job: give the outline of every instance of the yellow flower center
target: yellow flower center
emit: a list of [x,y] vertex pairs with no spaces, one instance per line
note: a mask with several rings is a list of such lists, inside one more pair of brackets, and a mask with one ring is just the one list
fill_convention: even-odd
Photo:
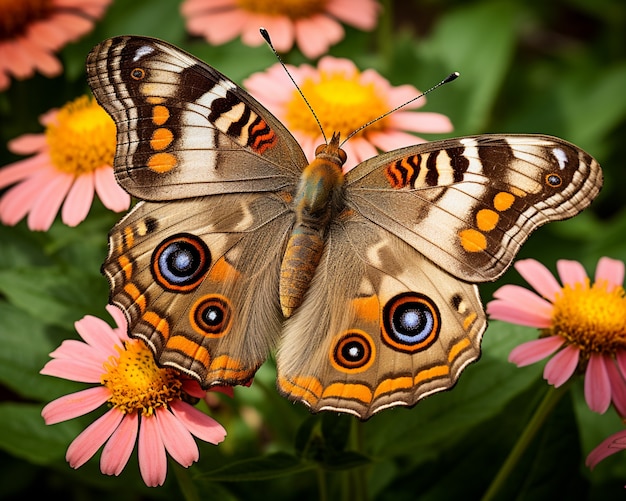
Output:
[[577,284],[573,287],[566,285],[555,301],[551,328],[547,330],[547,334],[561,336],[581,350],[581,355],[586,359],[593,353],[599,353],[611,355],[617,351],[626,349],[626,303],[625,292],[622,287],[617,287],[609,291],[605,281],[596,283],[591,287],[587,284]]
[[[309,78],[302,82],[301,89],[318,117],[324,130],[328,134],[338,131],[343,139],[358,128],[371,120],[376,119],[389,110],[389,105],[384,96],[379,95],[373,83],[362,83],[359,79],[360,73],[356,72],[353,76],[347,77],[342,73],[323,73],[317,79]],[[290,129],[300,131],[316,138],[320,132],[317,124],[312,114],[299,94],[294,90],[293,95],[287,106],[285,121]],[[384,118],[366,128],[368,132],[385,129]]]
[[105,165],[112,165],[116,146],[116,127],[109,115],[99,106],[95,100],[86,96],[82,96],[62,107],[58,112],[55,124],[50,124],[46,129],[46,137],[50,150],[51,161],[58,170],[78,176],[85,173],[93,171]]
[[47,18],[53,9],[52,0],[0,0],[0,40],[4,40],[13,39],[25,32],[27,27],[35,21]]
[[175,370],[159,368],[155,363],[152,352],[139,340],[129,340],[124,343],[125,349],[117,348],[119,356],[112,356],[104,365],[105,372],[100,382],[112,392],[108,402],[126,414],[139,412],[144,416],[152,416],[157,408],[167,406],[170,401],[181,398],[182,392],[182,382]]
[[327,1],[325,0],[237,0],[239,7],[244,10],[257,14],[262,14],[272,16],[286,16],[292,19],[306,18],[324,11]]

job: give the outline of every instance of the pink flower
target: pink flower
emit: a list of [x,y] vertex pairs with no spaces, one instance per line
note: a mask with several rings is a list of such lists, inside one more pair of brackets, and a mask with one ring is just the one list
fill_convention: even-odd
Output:
[[94,21],[102,17],[111,0],[22,0],[0,2],[0,18],[2,19],[0,37],[0,92],[9,87],[11,75],[20,80],[32,77],[36,70],[49,77],[58,76],[62,71],[62,65],[53,53],[58,51],[68,43],[76,40],[93,29]]
[[267,29],[278,52],[290,51],[295,41],[304,55],[309,58],[315,58],[327,52],[330,46],[340,41],[345,35],[339,20],[360,29],[369,31],[375,27],[380,6],[373,0],[310,0],[298,2],[291,0],[256,1],[252,0],[185,0],[181,5],[181,11],[186,20],[187,29],[192,34],[202,36],[211,44],[218,45],[230,41],[240,34],[244,44],[251,46],[260,46],[264,42],[259,32],[260,26]]
[[49,230],[62,203],[61,219],[66,225],[75,226],[85,219],[91,206],[95,192],[106,207],[117,212],[127,210],[130,204],[130,197],[117,183],[114,177],[112,165],[116,144],[116,131],[114,123],[107,113],[91,98],[83,96],[57,110],[53,110],[41,117],[40,121],[46,128],[45,134],[26,134],[9,142],[8,147],[13,153],[25,155],[34,154],[31,158],[21,160],[0,169],[0,189],[15,185],[6,191],[0,200],[0,221],[6,225],[15,225],[28,214],[28,225],[31,230]]
[[[343,139],[363,125],[419,95],[419,91],[409,84],[395,87],[373,70],[359,71],[351,60],[326,56],[320,60],[317,69],[307,65],[296,67],[288,65],[288,69],[298,84],[320,120],[325,133],[329,136],[338,131]],[[378,154],[378,150],[387,151],[426,141],[408,132],[435,133],[446,133],[452,131],[452,124],[447,117],[439,113],[410,111],[424,105],[426,99],[422,98],[365,128],[341,146],[349,156],[343,171],[348,170],[364,160]],[[315,148],[324,142],[320,129],[311,112],[279,64],[275,64],[264,72],[254,74],[243,82],[246,88],[273,113],[281,120],[299,142],[309,160],[313,160]]]
[[524,343],[512,350],[508,359],[521,367],[554,355],[545,366],[543,378],[556,387],[561,386],[577,372],[585,372],[584,388],[586,402],[594,412],[605,413],[612,401],[620,416],[626,416],[626,301],[623,285],[625,267],[623,262],[604,257],[598,262],[594,284],[590,286],[590,281],[582,265],[575,261],[557,260],[557,267],[562,286],[544,265],[532,259],[518,261],[515,267],[525,280],[534,287],[539,295],[517,285],[504,285],[493,294],[495,299],[487,304],[487,311],[491,318],[541,329],[540,339]]
[[205,396],[198,383],[182,377],[175,370],[158,368],[151,353],[141,340],[130,339],[126,334],[127,324],[125,317],[116,307],[110,305],[106,308],[118,326],[113,328],[99,318],[86,316],[74,324],[83,341],[65,340],[57,350],[50,354],[53,359],[44,366],[40,373],[76,381],[100,385],[58,398],[44,407],[42,415],[47,425],[53,424],[86,414],[107,403],[110,409],[82,432],[69,446],[66,458],[72,468],[81,467],[104,445],[100,461],[101,472],[108,475],[119,475],[126,465],[137,441],[139,467],[144,482],[149,486],[162,485],[165,480],[167,468],[166,450],[178,463],[186,467],[198,460],[199,452],[192,435],[213,444],[221,443],[226,435],[225,429],[214,420],[185,401],[185,394],[198,399]]

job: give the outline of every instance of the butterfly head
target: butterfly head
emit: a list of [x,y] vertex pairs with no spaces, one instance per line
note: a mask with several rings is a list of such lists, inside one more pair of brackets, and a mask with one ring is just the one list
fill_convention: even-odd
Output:
[[341,168],[346,161],[347,155],[345,151],[340,148],[340,133],[335,131],[329,143],[319,145],[315,151],[315,158],[318,159],[330,162],[341,170]]

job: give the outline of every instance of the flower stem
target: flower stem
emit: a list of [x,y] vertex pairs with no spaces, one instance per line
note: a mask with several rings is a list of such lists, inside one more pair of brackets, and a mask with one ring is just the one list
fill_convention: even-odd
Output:
[[567,392],[570,385],[566,384],[558,388],[549,388],[544,397],[537,408],[494,479],[486,492],[482,498],[482,501],[491,501],[503,486],[513,470],[543,424],[563,395]]

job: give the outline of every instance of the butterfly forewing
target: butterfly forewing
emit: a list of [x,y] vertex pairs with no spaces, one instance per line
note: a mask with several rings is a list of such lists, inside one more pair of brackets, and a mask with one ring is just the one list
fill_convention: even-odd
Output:
[[588,206],[598,193],[602,184],[602,174],[598,163],[583,150],[558,138],[536,135],[485,135],[427,143],[383,154],[359,165],[347,174],[346,203],[372,222],[394,233],[437,264],[456,276],[467,281],[481,282],[495,279],[503,273],[532,231],[545,223],[572,217]]
[[97,100],[114,118],[117,128],[117,149],[115,159],[115,170],[118,181],[128,192],[144,200],[169,200],[214,194],[288,189],[295,184],[302,169],[307,163],[301,148],[283,125],[243,90],[223,75],[196,58],[165,42],[143,37],[116,37],[99,44],[89,54],[87,62],[88,81]]

